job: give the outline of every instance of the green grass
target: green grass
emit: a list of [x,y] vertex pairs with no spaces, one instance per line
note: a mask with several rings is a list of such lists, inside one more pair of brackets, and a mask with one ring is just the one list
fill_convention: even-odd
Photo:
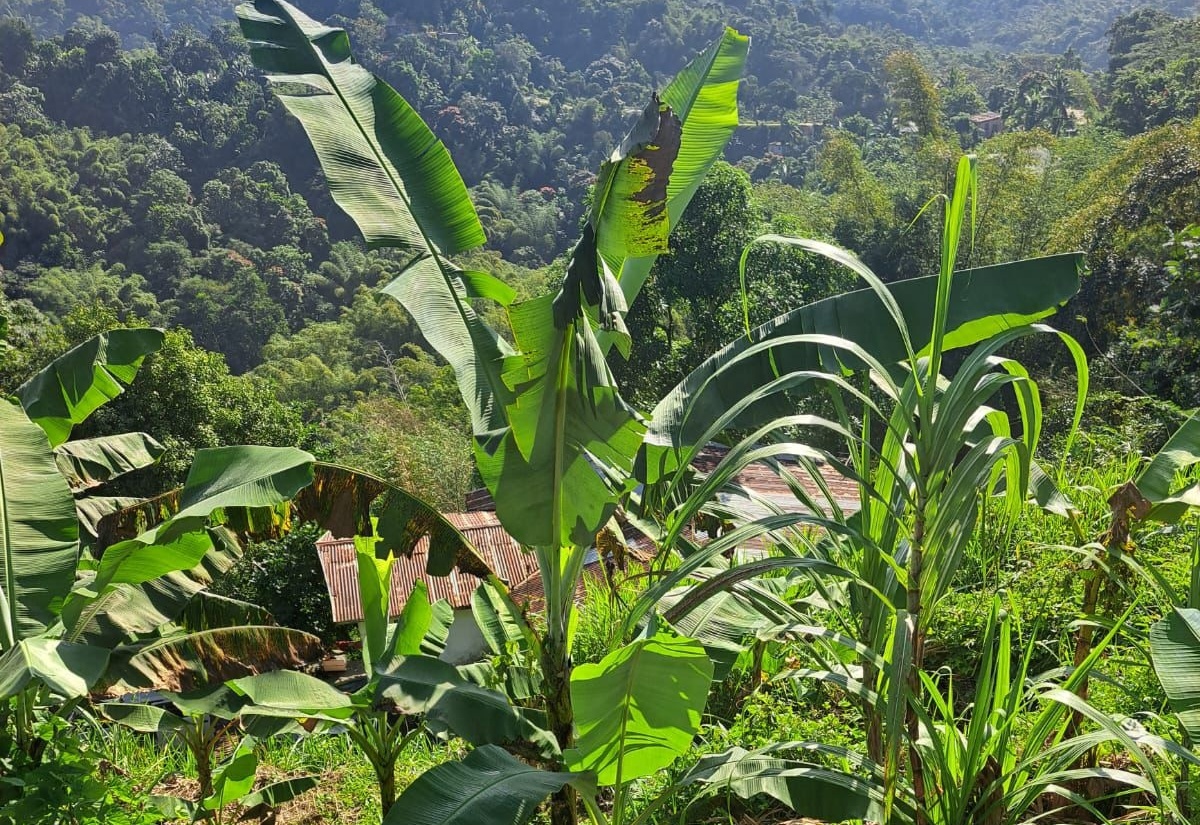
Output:
[[[297,738],[278,737],[259,744],[259,782],[305,775],[316,775],[322,778],[317,787],[283,809],[278,819],[279,823],[328,823],[332,825],[366,825],[380,821],[378,792],[371,767],[346,736],[338,734],[319,734]],[[91,733],[93,747],[123,771],[122,780],[139,792],[195,793],[195,765],[189,753],[176,741],[160,743],[152,736],[136,733],[120,726],[105,726],[102,734]],[[397,769],[397,785],[401,790],[426,770],[444,761],[461,756],[465,749],[458,743],[444,744],[428,739],[418,739],[410,747]]]

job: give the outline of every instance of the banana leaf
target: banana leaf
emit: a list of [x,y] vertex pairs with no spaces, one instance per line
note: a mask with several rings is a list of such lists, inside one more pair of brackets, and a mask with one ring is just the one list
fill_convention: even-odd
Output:
[[1172,709],[1194,744],[1200,741],[1200,610],[1189,608],[1176,608],[1151,627],[1150,642],[1152,663]]
[[159,350],[163,340],[163,331],[146,327],[142,329],[119,329],[98,335],[79,345],[54,361],[20,386],[15,393],[30,419],[44,429],[52,446],[58,446],[68,439],[74,426],[84,421],[97,408],[121,394],[132,381],[146,356]]
[[467,282],[447,257],[484,243],[484,234],[466,188],[445,147],[396,91],[354,61],[346,31],[321,25],[286,2],[259,0],[236,7],[242,32],[250,44],[253,63],[264,71],[284,106],[301,121],[313,145],[335,201],[354,220],[370,247],[394,246],[414,254],[400,276],[382,290],[404,304],[425,338],[453,366],[477,434],[503,427],[502,407],[509,395],[500,378],[500,361],[511,349],[477,315],[469,303]]
[[120,647],[113,651],[105,678],[105,689],[112,694],[149,690],[165,690],[184,692],[250,675],[287,668],[299,667],[319,660],[323,654],[323,645],[317,637],[301,631],[273,626],[244,626],[170,635],[149,643]]
[[165,447],[145,433],[136,432],[67,442],[55,448],[56,461],[73,492],[78,493],[100,486],[120,476],[155,464],[165,451]]
[[1175,486],[1177,476],[1200,463],[1200,414],[1193,414],[1168,440],[1162,448],[1136,478],[1135,483],[1139,490],[1152,505],[1147,519],[1171,523],[1178,521],[1190,508],[1200,505],[1200,485],[1189,479],[1181,489]]
[[30,420],[19,406],[0,400],[0,501],[4,514],[0,527],[0,647],[9,649],[17,640],[38,635],[54,622],[58,609],[57,603],[73,585],[78,551],[78,528],[73,497],[66,481],[59,471],[43,430]]
[[382,825],[522,825],[531,819],[542,801],[569,784],[588,792],[590,783],[588,776],[574,773],[542,771],[519,761],[497,746],[485,745],[471,751],[461,762],[448,762],[428,770],[408,786],[384,817]]

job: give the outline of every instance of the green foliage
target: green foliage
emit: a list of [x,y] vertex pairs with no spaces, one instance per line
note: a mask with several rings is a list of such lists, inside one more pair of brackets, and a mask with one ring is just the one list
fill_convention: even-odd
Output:
[[82,435],[118,431],[144,431],[153,433],[167,449],[158,466],[121,489],[126,492],[151,496],[181,482],[196,449],[244,443],[283,446],[299,442],[302,430],[297,416],[277,401],[267,385],[250,377],[232,375],[222,355],[199,348],[186,330],[172,330],[166,334],[161,351],[145,363],[141,380],[119,398],[97,412],[88,426],[79,430]]
[[1197,45],[1200,22],[1194,19],[1177,19],[1153,9],[1140,9],[1115,20],[1109,34],[1109,72],[1110,100],[1106,119],[1114,127],[1129,135],[1139,134],[1174,121],[1185,122],[1200,114],[1200,88],[1197,83],[1200,66],[1200,49]]
[[214,592],[242,600],[265,608],[276,622],[283,626],[311,633],[328,645],[340,634],[333,624],[325,582],[315,544],[323,531],[315,524],[309,523],[293,528],[282,538],[249,544],[240,560],[214,587]]
[[910,52],[894,52],[885,59],[884,68],[901,124],[908,122],[915,124],[918,135],[929,138],[938,138],[941,133],[941,95],[933,81],[916,56]]
[[150,804],[142,789],[135,786],[96,749],[87,745],[68,721],[57,715],[46,714],[40,717],[32,731],[37,747],[37,759],[31,760],[26,750],[15,748],[7,731],[0,739],[4,775],[0,783],[0,822],[26,825],[101,825],[108,822],[117,825],[152,825],[163,818]]
[[616,649],[598,663],[577,666],[571,676],[571,689],[577,733],[576,748],[564,754],[569,768],[594,772],[600,786],[619,786],[666,768],[687,749],[699,727],[714,668],[700,643],[662,633]]

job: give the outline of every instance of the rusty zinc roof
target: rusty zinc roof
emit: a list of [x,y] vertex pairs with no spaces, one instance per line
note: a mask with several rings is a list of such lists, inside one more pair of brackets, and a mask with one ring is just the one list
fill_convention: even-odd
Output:
[[[455,609],[470,608],[472,595],[480,582],[479,578],[455,569],[447,576],[430,576],[425,572],[430,540],[426,537],[419,540],[411,556],[399,556],[393,566],[389,605],[391,616],[398,616],[418,580],[425,582],[431,601],[445,600]],[[537,571],[536,559],[524,550],[504,531],[493,512],[443,514],[468,540],[488,563],[499,578],[509,584],[521,582]],[[330,597],[334,623],[358,622],[362,620],[354,539],[339,539],[327,532],[317,542],[318,553]]]
[[[787,473],[822,509],[829,511],[828,502],[820,484],[808,468],[793,460],[779,461],[778,471],[764,462],[754,462],[743,468],[734,479],[734,483],[752,496],[777,507],[784,512],[794,513],[808,511],[779,472]],[[846,513],[856,512],[860,505],[858,484],[844,476],[827,463],[820,463],[814,468],[840,510]],[[692,467],[704,474],[713,471],[729,451],[724,445],[708,444],[700,451],[692,462]],[[743,491],[726,489],[717,495],[721,500],[738,503],[754,515],[766,515],[767,509],[761,504],[752,504]]]
[[[765,462],[754,462],[743,468],[732,482],[743,490],[727,489],[720,492],[718,496],[721,500],[738,503],[758,516],[767,512],[761,503],[751,504],[745,493],[779,508],[784,512],[807,512],[806,508],[793,492],[788,483],[778,472]],[[837,505],[844,513],[853,513],[859,509],[859,491],[856,483],[842,475],[829,464],[821,463],[815,469]],[[828,503],[819,483],[807,469],[794,460],[783,460],[778,462],[780,469],[789,475],[824,509],[828,510]],[[721,444],[711,443],[699,450],[691,465],[699,473],[706,474],[712,471],[727,454],[728,448]],[[491,512],[496,508],[488,489],[482,488],[469,492],[466,499],[466,509],[473,512]]]

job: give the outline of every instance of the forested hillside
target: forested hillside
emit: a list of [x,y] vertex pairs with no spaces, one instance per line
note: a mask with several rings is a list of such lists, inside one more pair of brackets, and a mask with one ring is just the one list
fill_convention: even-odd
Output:
[[1200,18],[1194,0],[849,0],[305,0],[303,11],[277,0],[0,0],[0,662],[0,825],[258,821],[309,825],[853,823],[897,825],[1194,824],[1200,807],[1200,520]]
[[[764,230],[810,235],[842,242],[891,279],[924,273],[938,230],[923,207],[944,186],[958,152],[979,152],[983,185],[972,264],[1080,246],[1089,248],[1096,284],[1122,284],[1134,307],[1100,288],[1071,315],[1089,319],[1084,338],[1099,351],[1119,348],[1133,384],[1187,406],[1199,399],[1158,367],[1159,327],[1177,328],[1187,301],[1153,313],[1159,297],[1191,289],[1164,269],[1170,235],[1196,219],[1192,120],[1200,109],[1196,22],[1145,9],[1107,24],[1117,6],[1030,5],[1021,14],[1076,14],[1081,31],[1106,31],[1104,69],[1072,44],[1020,35],[1015,11],[1010,29],[991,28],[982,12],[972,25],[992,38],[986,51],[933,4],[824,6],[792,3],[690,4],[670,0],[612,3],[326,2],[307,10],[348,26],[358,56],[397,88],[450,146],[482,218],[489,244],[463,261],[493,270],[526,296],[560,273],[597,168],[665,75],[728,22],[753,36],[746,81],[739,96],[743,123],[676,234],[645,295],[632,309],[636,357],[613,364],[632,396],[653,397],[743,327],[736,263],[743,246]],[[235,438],[294,440],[302,433],[327,452],[402,477],[442,460],[458,468],[432,496],[449,504],[471,480],[454,387],[401,309],[372,293],[404,263],[391,253],[367,252],[332,202],[303,135],[254,71],[222,3],[9,3],[0,11],[0,262],[12,344],[3,376],[9,386],[57,350],[111,322],[173,326],[181,358],[215,358],[213,377],[268,405],[259,428],[184,423],[197,415],[173,415],[180,449]],[[797,254],[761,246],[748,259],[751,322],[848,286],[848,274]],[[990,139],[970,115],[1000,112],[1006,133]],[[1131,213],[1130,192],[1154,192]],[[132,396],[115,406],[133,411],[144,403]]]

